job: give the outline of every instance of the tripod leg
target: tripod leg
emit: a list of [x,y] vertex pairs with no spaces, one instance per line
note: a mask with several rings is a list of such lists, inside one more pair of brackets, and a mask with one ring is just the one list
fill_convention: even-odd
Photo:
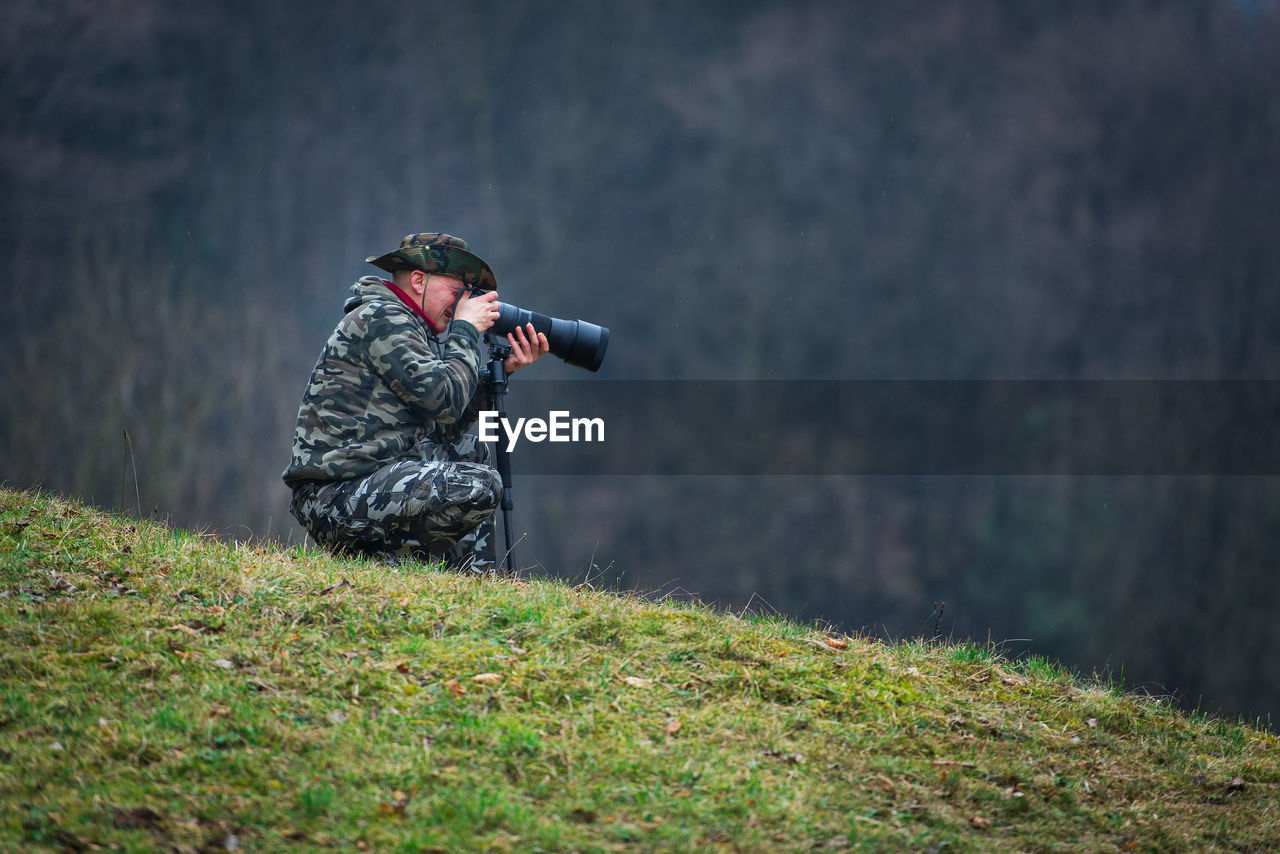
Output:
[[[504,539],[507,551],[505,559],[506,573],[510,578],[515,576],[514,542],[512,536],[511,514],[513,507],[510,458],[507,447],[499,440],[495,445],[497,469],[501,479],[503,490],[501,505],[503,513]],[[509,346],[486,336],[490,349],[489,369],[491,378],[490,383],[495,406],[500,422],[505,422],[506,415],[505,404],[505,395],[507,388],[507,376],[503,360],[511,353]]]

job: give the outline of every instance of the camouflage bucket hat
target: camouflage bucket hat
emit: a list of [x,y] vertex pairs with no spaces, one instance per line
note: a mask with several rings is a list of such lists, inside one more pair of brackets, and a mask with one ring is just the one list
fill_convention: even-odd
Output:
[[380,256],[369,256],[365,261],[391,273],[401,270],[415,270],[454,277],[479,289],[496,290],[496,278],[487,263],[471,252],[467,243],[460,238],[445,233],[417,233],[404,236],[399,249]]

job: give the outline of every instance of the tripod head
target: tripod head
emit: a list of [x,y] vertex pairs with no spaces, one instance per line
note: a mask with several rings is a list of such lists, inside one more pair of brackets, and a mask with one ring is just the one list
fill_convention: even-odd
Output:
[[503,337],[486,331],[483,338],[489,350],[489,359],[486,369],[488,374],[487,387],[497,396],[504,394],[507,386],[507,373],[505,369],[505,361],[512,353],[511,344]]

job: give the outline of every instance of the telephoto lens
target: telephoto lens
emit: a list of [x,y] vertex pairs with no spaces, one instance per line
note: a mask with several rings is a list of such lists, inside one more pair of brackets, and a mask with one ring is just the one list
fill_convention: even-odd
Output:
[[536,331],[545,334],[550,346],[550,352],[570,365],[596,372],[604,360],[610,334],[609,329],[581,320],[566,320],[522,309],[508,303],[501,303],[500,315],[490,330],[503,336],[531,323]]

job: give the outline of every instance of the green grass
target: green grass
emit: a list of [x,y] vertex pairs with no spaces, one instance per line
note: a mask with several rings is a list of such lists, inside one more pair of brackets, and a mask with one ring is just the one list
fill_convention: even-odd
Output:
[[550,581],[477,580],[432,569],[336,559],[311,550],[237,545],[99,512],[47,495],[0,490],[0,850],[166,850],[576,851],[829,850],[1075,851],[1266,850],[1280,846],[1280,750],[1274,735],[1247,725],[1175,711],[1168,703],[1085,681],[1044,659],[1009,660],[988,647],[838,637],[776,617],[735,617],[698,604],[654,601]]

